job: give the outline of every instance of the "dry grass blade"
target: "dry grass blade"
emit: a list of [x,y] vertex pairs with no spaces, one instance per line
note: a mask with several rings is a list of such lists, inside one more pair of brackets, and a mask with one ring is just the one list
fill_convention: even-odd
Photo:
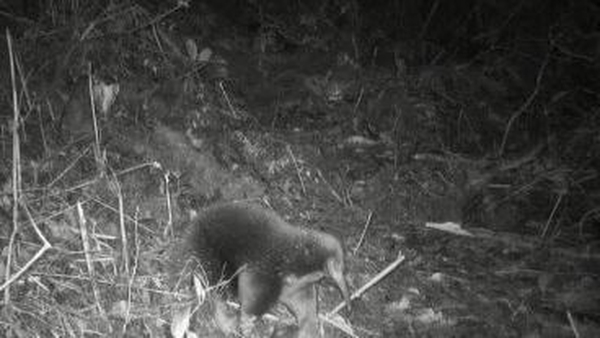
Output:
[[84,213],[83,208],[79,201],[77,204],[77,210],[83,248],[88,272],[90,279],[94,297],[98,311],[101,316],[105,321],[109,327],[109,329],[112,333],[112,328],[110,328],[110,323],[107,316],[105,311],[101,304],[101,299],[97,284],[96,282],[94,266],[92,262],[87,225],[87,221]]
[[98,168],[100,173],[103,173],[105,168],[105,162],[101,154],[100,145],[100,138],[99,129],[95,104],[93,85],[92,72],[92,67],[90,62],[88,65],[88,85],[90,106],[91,110],[95,141],[94,154]]
[[121,186],[115,174],[109,181],[109,186],[118,199],[118,210],[120,230],[120,237],[122,249],[122,262],[125,273],[129,276],[129,264],[128,243],[127,234],[125,226],[125,214],[123,196]]
[[337,317],[326,315],[319,315],[320,320],[327,323],[332,326],[343,332],[349,336],[354,338],[359,337],[353,332],[352,327],[351,327],[345,322],[340,319],[339,316]]
[[173,214],[171,204],[171,198],[169,186],[169,177],[170,173],[169,172],[165,172],[163,176],[165,181],[165,189],[167,208],[168,214],[168,218],[167,223],[163,232],[163,234],[166,238],[169,235],[173,236],[174,235],[173,230]]
[[[134,233],[135,237],[134,240],[135,248],[135,252],[131,276],[129,276],[129,280],[127,288],[127,303],[125,315],[125,322],[123,326],[122,332],[126,332],[127,326],[131,319],[131,306],[133,294],[132,290],[134,281],[135,281],[138,270],[139,262],[140,248],[139,225],[138,219],[139,213],[139,208],[136,208],[135,220],[134,225]],[[124,226],[124,220],[125,219],[121,218],[122,223]]]
[[13,105],[13,121],[12,125],[13,145],[12,189],[13,205],[13,230],[10,237],[8,248],[8,254],[6,268],[5,281],[0,287],[0,291],[5,290],[5,304],[9,304],[10,300],[10,290],[9,286],[34,264],[51,246],[37,226],[27,207],[23,203],[23,208],[26,212],[29,219],[37,235],[44,243],[42,247],[21,269],[11,276],[10,269],[15,238],[19,230],[18,224],[18,210],[21,200],[20,195],[21,187],[20,144],[18,131],[19,121],[19,110],[17,98],[13,48],[12,47],[12,39],[9,31],[7,29],[6,34],[7,44],[9,49]]
[[[19,112],[16,88],[14,61],[14,57],[12,45],[12,39],[9,31],[7,29],[6,34],[6,38],[9,51],[9,56],[11,76],[13,107],[13,120],[12,124],[13,148],[12,179],[13,187],[12,191],[13,193],[13,229],[9,240],[8,253],[6,268],[6,281],[4,287],[9,286],[11,281],[10,276],[10,271],[12,256],[13,246],[16,235],[18,231],[18,224],[17,220],[18,216],[18,206],[19,192],[21,188],[20,153],[18,129],[19,117]],[[4,296],[5,305],[10,302],[10,292],[9,288],[6,288]]]

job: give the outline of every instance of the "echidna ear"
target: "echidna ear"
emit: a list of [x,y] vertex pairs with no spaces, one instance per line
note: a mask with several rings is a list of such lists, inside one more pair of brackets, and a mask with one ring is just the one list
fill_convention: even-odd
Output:
[[350,297],[344,273],[344,265],[343,254],[342,257],[335,256],[328,259],[326,265],[327,271],[329,275],[336,283],[339,289],[340,290],[348,308],[351,309]]

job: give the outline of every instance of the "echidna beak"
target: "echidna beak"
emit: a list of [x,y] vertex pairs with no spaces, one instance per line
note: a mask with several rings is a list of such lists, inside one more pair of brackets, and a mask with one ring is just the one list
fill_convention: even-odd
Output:
[[349,291],[347,285],[346,279],[344,273],[344,265],[343,261],[336,257],[330,258],[327,262],[327,271],[329,275],[336,283],[343,296],[347,308],[351,311],[351,304]]

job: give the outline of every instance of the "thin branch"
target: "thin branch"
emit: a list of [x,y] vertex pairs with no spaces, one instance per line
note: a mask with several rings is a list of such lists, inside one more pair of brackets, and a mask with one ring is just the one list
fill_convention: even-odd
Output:
[[[42,248],[17,272],[8,278],[8,274],[5,283],[0,286],[0,291],[5,290],[5,298],[8,297],[8,302],[10,299],[8,294],[10,289],[9,286],[28,270],[46,251],[52,247],[38,227],[35,222],[29,210],[25,204],[23,204],[22,207],[25,211],[31,224],[35,231],[38,237],[42,240],[43,244]],[[9,248],[11,248],[14,239],[11,235],[11,241],[9,244]],[[9,274],[9,264],[6,269]],[[12,250],[9,253],[9,261],[10,259],[10,253]]]
[[366,235],[366,233],[371,223],[371,221],[373,213],[371,210],[369,213],[361,234],[360,238],[353,251],[354,256],[355,255],[362,244]]
[[581,337],[577,328],[576,324],[572,315],[570,311],[567,311],[567,315],[569,322],[571,328],[575,337],[575,338],[579,338]]
[[232,117],[236,119],[240,119],[240,117],[235,108],[223,84],[224,81],[220,80],[218,83],[219,88],[221,91],[231,112]]
[[440,3],[440,1],[439,0],[434,3],[430,9],[430,10],[424,24],[418,36],[417,41],[419,41],[423,40],[426,34],[432,20],[435,14],[436,13]]
[[307,194],[306,188],[304,182],[302,178],[301,171],[295,156],[294,155],[289,145],[288,144],[286,148],[289,154],[292,159],[294,166],[295,167],[297,176],[300,182],[303,194],[306,196]]
[[76,158],[63,170],[60,174],[47,185],[47,189],[51,187],[63,178],[79,161],[83,156],[87,154],[90,148],[89,146],[84,149],[84,150],[80,152]]
[[340,195],[331,185],[325,178],[323,174],[320,169],[317,169],[317,172],[319,176],[328,187],[330,189],[331,193],[340,204],[344,205],[344,201],[342,197]]
[[553,208],[547,220],[542,233],[541,236],[543,238],[545,237],[549,228],[551,222],[554,218],[556,212],[558,208],[562,201],[563,197],[565,194],[561,192],[557,198],[557,199]]
[[527,110],[539,93],[541,86],[541,84],[545,70],[549,63],[550,57],[550,53],[547,53],[545,59],[541,66],[536,79],[536,84],[534,89],[531,93],[527,99],[511,117],[508,122],[503,136],[499,151],[500,158],[504,153],[509,133],[511,129],[514,122]]

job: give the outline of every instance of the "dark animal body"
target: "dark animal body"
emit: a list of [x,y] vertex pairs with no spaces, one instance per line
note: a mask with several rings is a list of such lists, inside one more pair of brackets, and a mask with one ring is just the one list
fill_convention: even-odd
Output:
[[209,282],[214,285],[224,280],[233,280],[241,306],[242,330],[244,334],[244,318],[263,315],[267,311],[279,300],[295,315],[298,322],[298,337],[318,337],[317,298],[315,284],[325,277],[330,277],[338,286],[345,300],[349,305],[349,295],[344,273],[344,253],[340,242],[333,236],[323,232],[292,226],[275,213],[255,205],[240,203],[228,203],[209,208],[200,214],[193,222],[186,243],[207,275]]

